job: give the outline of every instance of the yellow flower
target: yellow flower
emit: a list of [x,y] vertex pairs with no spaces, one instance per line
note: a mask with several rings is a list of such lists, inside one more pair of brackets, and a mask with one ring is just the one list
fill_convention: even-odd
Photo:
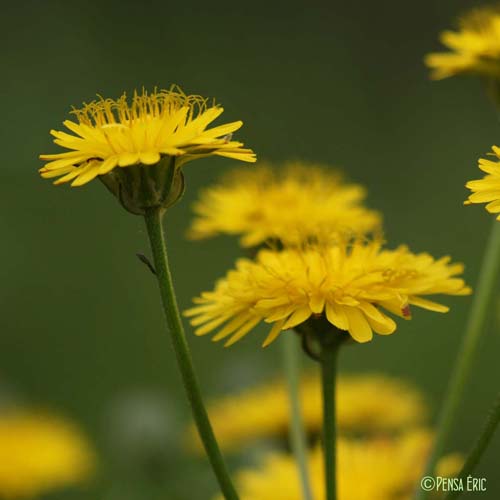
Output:
[[277,240],[286,244],[295,244],[311,239],[331,238],[336,233],[349,233],[360,234],[376,230],[381,226],[381,216],[376,212],[365,208],[360,204],[365,196],[365,189],[359,185],[343,183],[340,174],[325,167],[300,162],[287,162],[279,169],[273,170],[270,165],[264,164],[250,171],[239,171],[231,173],[220,184],[203,191],[199,200],[194,206],[195,216],[189,235],[195,239],[207,238],[218,234],[241,235],[241,244],[246,247],[256,246],[268,240]]
[[130,212],[143,215],[149,208],[158,206],[166,208],[176,202],[183,193],[184,182],[180,167],[187,162],[199,158],[216,155],[253,163],[256,157],[252,150],[243,148],[243,144],[232,140],[232,134],[242,126],[242,122],[238,121],[210,128],[206,128],[224,112],[222,107],[209,103],[200,96],[186,95],[177,87],[173,86],[169,90],[135,93],[130,104],[125,93],[117,100],[101,98],[72,111],[77,121],[67,120],[63,123],[71,133],[51,130],[56,144],[68,150],[61,153],[41,155],[40,159],[50,161],[39,171],[44,178],[58,177],[54,184],[71,182],[71,186],[81,186],[98,177]]
[[186,95],[175,86],[168,90],[155,91],[150,94],[143,90],[142,94],[135,93],[130,104],[125,93],[117,100],[101,98],[72,111],[78,122],[67,120],[63,123],[74,135],[65,132],[52,130],[56,144],[70,151],[62,153],[41,155],[41,159],[51,161],[40,170],[44,178],[61,177],[54,184],[70,182],[72,186],[79,186],[87,183],[97,176],[106,174],[118,167],[127,167],[139,164],[146,166],[158,163],[162,156],[178,157],[178,163],[182,164],[199,157],[215,155],[251,162],[256,161],[252,150],[242,149],[242,144],[231,140],[230,135],[242,126],[242,122],[238,121],[208,129],[208,125],[223,113],[223,107],[210,105],[200,96]]
[[[340,375],[337,384],[337,427],[342,435],[362,435],[393,434],[422,424],[425,419],[427,411],[422,396],[414,386],[400,380],[377,374],[366,374],[362,375]],[[261,439],[287,436],[289,424],[289,399],[287,387],[283,380],[276,380],[261,386],[255,387],[236,395],[227,396],[212,402],[208,408],[212,423],[220,445],[227,451],[236,451],[249,442]],[[319,378],[311,374],[303,378],[300,387],[301,410],[306,433],[312,438],[317,437],[322,430],[322,410],[321,387]],[[191,425],[188,435],[190,447],[198,451],[202,449],[195,428]]]
[[15,411],[0,414],[0,497],[6,499],[26,497],[31,498],[61,487],[65,487],[74,483],[87,479],[93,468],[94,458],[87,442],[76,428],[70,423],[57,417],[42,413],[32,413]]
[[[467,205],[477,203],[487,203],[486,210],[491,213],[496,214],[500,214],[500,162],[481,158],[479,161],[479,168],[487,174],[482,179],[478,180],[469,181],[466,185],[472,192],[465,203]],[[500,159],[500,148],[493,145],[493,154]],[[496,220],[500,220],[500,215],[498,215]]]
[[379,242],[355,242],[351,245],[342,244],[332,247],[317,247],[290,249],[282,251],[261,250],[254,261],[243,259],[237,260],[236,269],[228,272],[225,278],[218,281],[213,291],[204,293],[193,301],[198,304],[184,313],[192,317],[191,324],[197,327],[195,334],[205,335],[226,323],[214,337],[215,341],[227,338],[226,347],[238,341],[262,321],[274,324],[263,345],[268,346],[282,331],[298,327],[311,318],[325,317],[335,328],[346,331],[358,342],[366,342],[372,339],[373,331],[385,335],[395,332],[396,322],[383,311],[383,308],[401,317],[409,318],[409,304],[438,312],[447,312],[448,308],[423,297],[435,294],[464,295],[472,293],[461,278],[454,277],[463,272],[462,264],[451,264],[449,256],[436,260],[426,253],[414,254],[403,246],[393,250],[383,250]]
[[441,53],[432,53],[426,56],[425,63],[433,70],[430,76],[434,79],[443,79],[457,74],[468,73],[500,79],[500,9],[493,7],[484,7],[475,9],[462,18],[459,31],[446,31],[441,34],[441,42],[452,51]]
[[[432,434],[424,430],[416,430],[410,433],[391,439],[360,440],[352,441],[343,439],[339,439],[337,460],[338,472],[338,500],[409,500],[423,470],[432,440]],[[295,459],[289,455],[275,453],[268,456],[258,469],[245,469],[238,474],[236,484],[241,500],[303,500]],[[325,500],[324,483],[323,460],[321,449],[317,447],[311,452],[309,460],[310,479],[314,498],[318,500]]]

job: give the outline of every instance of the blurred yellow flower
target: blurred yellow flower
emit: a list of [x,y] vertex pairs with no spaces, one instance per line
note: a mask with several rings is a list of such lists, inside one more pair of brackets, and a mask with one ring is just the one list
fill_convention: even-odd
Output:
[[96,177],[111,173],[114,169],[137,165],[150,166],[159,163],[162,157],[176,157],[176,167],[194,159],[214,155],[250,162],[255,162],[255,155],[251,150],[242,148],[243,144],[232,140],[230,135],[242,126],[242,121],[237,121],[207,129],[208,125],[223,113],[223,107],[209,103],[203,97],[185,94],[174,85],[169,90],[135,93],[130,104],[125,93],[117,100],[100,98],[72,111],[77,121],[66,120],[63,125],[73,133],[51,130],[55,143],[69,151],[61,153],[40,155],[40,159],[49,161],[40,171],[43,178],[59,177],[54,184],[70,182],[72,186],[84,185]]
[[76,427],[69,422],[45,413],[32,413],[16,411],[8,411],[0,415],[0,498],[7,499],[24,498],[32,498],[50,491],[82,481],[88,478],[94,466],[94,456],[87,442]]
[[237,260],[236,269],[229,271],[225,277],[217,282],[214,290],[194,299],[196,306],[186,311],[197,335],[206,335],[226,323],[213,338],[214,342],[229,337],[225,345],[229,346],[243,337],[262,321],[274,324],[263,345],[268,346],[282,331],[298,327],[312,317],[324,316],[333,327],[348,332],[358,343],[372,340],[373,332],[386,335],[396,331],[396,322],[384,312],[382,308],[402,317],[409,318],[409,304],[438,312],[447,312],[448,308],[423,297],[435,294],[466,295],[472,292],[457,275],[463,272],[462,264],[451,264],[449,256],[436,260],[427,253],[413,254],[404,245],[394,250],[383,250],[380,242],[355,242],[351,245],[341,244],[331,247],[314,247],[292,249],[281,251],[261,250],[254,261],[243,259]]
[[[427,409],[422,396],[414,386],[401,380],[378,374],[366,374],[362,375],[340,375],[337,384],[337,428],[342,435],[361,435],[366,436],[397,433],[421,425],[426,417]],[[246,444],[259,439],[287,437],[290,416],[288,388],[283,380],[277,380],[247,390],[237,395],[231,395],[214,401],[209,405],[208,410],[219,444],[227,451],[236,451]],[[321,387],[319,378],[311,374],[301,379],[300,394],[302,416],[307,435],[313,438],[320,434],[322,426],[322,410]],[[188,435],[190,447],[198,451],[202,450],[195,428],[191,425]]]
[[496,79],[500,78],[500,9],[496,7],[482,7],[473,10],[461,19],[459,31],[446,31],[441,34],[441,42],[449,48],[450,52],[428,54],[425,59],[426,65],[432,69],[431,78],[436,79],[443,79],[457,74],[466,73],[477,74],[483,76],[492,77]]
[[[391,439],[358,440],[352,441],[343,439],[339,439],[337,460],[338,494],[339,500],[409,500],[423,470],[432,440],[432,434],[424,430],[416,430],[410,433]],[[241,500],[302,500],[302,492],[297,471],[297,465],[292,455],[276,454],[269,455],[258,469],[245,469],[237,475],[236,483]],[[324,486],[323,457],[319,447],[310,452],[309,467],[312,491],[316,500],[325,500]]]
[[436,468],[436,475],[443,477],[452,477],[456,475],[462,470],[465,461],[464,456],[460,453],[454,452],[456,453],[451,453],[445,456],[437,463]]
[[[465,203],[466,205],[478,203],[487,203],[486,208],[487,211],[494,214],[500,214],[500,161],[493,161],[481,158],[479,161],[479,168],[487,174],[481,179],[467,182],[466,187],[473,191]],[[494,145],[492,149],[495,156],[500,160],[500,148]],[[500,220],[500,215],[497,215],[497,220]]]
[[269,240],[289,244],[296,244],[312,239],[329,239],[337,233],[360,234],[379,229],[382,219],[378,212],[364,208],[362,202],[366,194],[365,189],[359,185],[344,183],[340,174],[328,168],[302,162],[289,162],[274,171],[270,165],[264,164],[252,170],[231,172],[221,183],[203,191],[194,206],[195,216],[189,234],[193,239],[207,238],[218,234],[241,235],[241,244],[246,247],[259,245]]

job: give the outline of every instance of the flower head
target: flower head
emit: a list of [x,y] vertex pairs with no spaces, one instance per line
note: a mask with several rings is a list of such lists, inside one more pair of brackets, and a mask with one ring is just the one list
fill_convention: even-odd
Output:
[[[432,434],[424,430],[416,430],[393,439],[357,440],[353,441],[340,439],[338,443],[337,465],[338,469],[338,500],[371,500],[410,499],[419,477],[423,470],[432,440]],[[295,460],[291,455],[274,453],[267,456],[259,469],[248,469],[241,471],[237,477],[237,485],[241,500],[299,500],[303,498]],[[318,446],[309,455],[309,467],[311,486],[314,498],[321,500],[325,500],[323,461],[321,450]]]
[[446,31],[441,34],[441,42],[452,51],[441,53],[430,53],[425,60],[426,64],[433,70],[431,76],[435,79],[443,79],[457,74],[468,73],[500,79],[500,9],[495,7],[481,7],[473,10],[461,19],[459,31]]
[[[467,205],[481,203],[487,203],[486,208],[487,211],[494,214],[500,214],[500,161],[493,161],[481,158],[479,161],[479,168],[487,174],[482,179],[469,181],[466,185],[472,192],[465,203]],[[493,145],[493,154],[500,160],[500,148]],[[497,215],[497,220],[500,220],[500,215]]]
[[131,212],[142,213],[144,207],[135,207],[137,193],[147,187],[149,203],[164,205],[172,204],[182,194],[183,182],[178,174],[180,166],[193,159],[216,155],[249,162],[255,162],[255,155],[250,149],[244,149],[242,143],[232,140],[232,134],[242,126],[242,121],[237,121],[211,128],[207,127],[223,113],[223,108],[199,96],[185,94],[177,87],[173,86],[168,90],[135,92],[130,102],[125,93],[118,100],[100,98],[72,111],[76,120],[65,120],[64,125],[71,133],[53,130],[54,142],[69,151],[60,153],[40,155],[40,159],[49,161],[40,171],[43,178],[57,178],[54,185],[71,182],[71,186],[82,186],[98,176]]
[[[377,374],[366,374],[362,375],[340,375],[337,384],[337,425],[339,432],[343,435],[371,436],[381,434],[394,434],[422,424],[426,415],[426,407],[422,396],[414,386],[404,381]],[[213,401],[208,408],[219,443],[227,451],[234,451],[251,442],[266,438],[280,438],[288,435],[289,419],[289,397],[286,382],[280,379],[247,390],[239,394],[227,396]],[[308,435],[313,438],[320,434],[322,426],[322,410],[321,387],[319,378],[311,374],[302,379],[300,386],[300,396],[303,422]],[[189,430],[189,442],[198,449],[202,449],[194,425]]]
[[218,281],[213,291],[203,293],[193,301],[198,304],[184,313],[192,317],[191,324],[197,327],[196,335],[208,334],[225,323],[213,340],[227,339],[226,347],[239,340],[262,321],[273,325],[263,345],[271,343],[281,331],[298,327],[311,318],[325,317],[332,326],[347,332],[359,343],[372,340],[373,332],[385,335],[396,331],[396,323],[383,309],[405,318],[409,318],[409,304],[438,312],[448,312],[447,307],[424,298],[433,294],[466,295],[472,292],[457,275],[463,272],[462,264],[451,264],[449,256],[436,260],[427,253],[414,254],[406,247],[402,246],[394,250],[383,250],[380,242],[355,242],[351,245],[343,244],[326,247],[314,246],[303,249],[299,248],[281,251],[261,250],[254,261],[243,259],[237,260],[236,269],[229,271],[225,278]]
[[219,184],[203,191],[198,202],[193,206],[196,216],[191,227],[190,236],[195,239],[207,238],[218,234],[241,235],[241,245],[248,247],[260,245],[268,240],[278,241],[285,244],[295,244],[312,239],[329,239],[337,233],[360,234],[379,229],[382,217],[376,212],[362,207],[362,201],[366,194],[364,188],[358,185],[344,183],[340,174],[325,167],[305,163],[289,162],[279,169],[273,170],[270,165],[264,164],[250,171],[238,171],[230,174]]
[[87,442],[82,436],[79,430],[70,423],[61,419],[47,414],[13,411],[0,414],[0,497],[5,499],[22,498],[32,498],[57,488],[65,487],[86,479],[92,470],[94,458]]

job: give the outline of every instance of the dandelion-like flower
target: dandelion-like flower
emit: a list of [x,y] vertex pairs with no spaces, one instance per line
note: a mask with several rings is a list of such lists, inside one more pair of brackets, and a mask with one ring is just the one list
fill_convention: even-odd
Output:
[[[396,434],[421,425],[425,420],[427,409],[422,395],[413,385],[401,380],[378,374],[365,374],[361,375],[341,375],[337,380],[336,403],[337,429],[341,435],[371,436],[383,434]],[[238,394],[226,396],[215,400],[209,405],[208,410],[219,444],[227,451],[238,451],[244,445],[263,439],[280,439],[288,434],[290,416],[288,387],[284,380],[269,381],[264,385],[251,388]],[[302,379],[299,390],[303,423],[307,433],[311,440],[320,435],[322,427],[322,407],[321,384],[317,376],[310,374]],[[201,452],[202,448],[194,426],[191,426],[188,433],[190,447]]]
[[214,336],[213,340],[227,339],[226,347],[238,341],[262,321],[273,325],[263,345],[267,346],[284,330],[297,328],[311,318],[323,317],[336,329],[348,332],[355,341],[364,342],[371,340],[374,332],[384,335],[394,333],[397,323],[384,311],[389,311],[400,317],[409,318],[411,305],[438,312],[448,312],[447,307],[425,298],[433,294],[466,295],[472,292],[457,275],[463,273],[463,265],[450,262],[450,257],[444,257],[436,260],[427,253],[413,254],[405,245],[393,250],[383,250],[379,241],[365,242],[356,241],[351,244],[341,244],[329,247],[316,246],[279,251],[261,250],[254,261],[246,259],[237,260],[236,269],[228,272],[225,278],[218,281],[213,291],[202,293],[200,297],[194,299],[196,306],[186,311],[184,315],[192,317],[191,324],[197,327],[195,331],[196,335],[205,335],[224,325]]
[[[249,149],[244,149],[242,143],[232,140],[232,134],[242,126],[242,121],[237,121],[209,128],[210,124],[223,113],[223,108],[199,96],[184,94],[178,87],[174,86],[168,90],[135,92],[130,102],[125,94],[116,100],[100,98],[72,111],[76,120],[65,120],[64,125],[71,133],[53,130],[54,142],[69,151],[53,154],[44,154],[39,157],[49,162],[39,171],[44,178],[57,178],[54,184],[70,183],[74,186],[82,186],[98,176],[131,212],[141,213],[145,210],[144,203],[154,206],[172,204],[182,194],[183,182],[179,169],[186,162],[199,158],[215,155],[253,163],[256,155]],[[139,199],[144,189],[148,190],[147,201]]]
[[433,79],[443,79],[458,74],[466,73],[499,79],[500,75],[500,9],[493,7],[485,7],[475,9],[461,19],[459,31],[446,31],[441,34],[441,42],[449,48],[451,52],[433,53],[427,55],[425,61],[428,67],[432,69],[431,75]]
[[[425,430],[416,430],[394,439],[357,440],[353,441],[340,439],[337,446],[338,488],[338,500],[385,500],[394,499],[409,500],[421,474],[432,443],[432,433]],[[237,476],[237,485],[241,500],[301,500],[303,496],[295,460],[291,455],[274,453],[267,456],[259,468],[242,470]],[[321,449],[317,447],[309,455],[309,469],[312,492],[315,499],[322,500],[326,498],[324,486],[324,467]],[[446,473],[456,474],[459,469],[450,470],[448,460]]]
[[[500,214],[500,162],[481,158],[479,161],[479,168],[487,174],[481,179],[467,182],[466,187],[472,191],[465,203],[465,205],[483,203],[487,203],[485,207],[488,212],[495,214]],[[500,159],[500,148],[493,145],[493,155]],[[497,220],[500,220],[500,215],[497,215]]]
[[344,183],[341,174],[326,167],[300,162],[288,162],[276,170],[266,163],[249,171],[230,172],[219,184],[204,190],[194,206],[195,216],[189,234],[195,240],[222,234],[241,236],[241,244],[246,247],[257,246],[269,240],[278,241],[285,244],[296,244],[313,239],[329,239],[337,233],[362,234],[379,229],[381,224],[381,217],[379,213],[361,206],[367,193],[361,185]]
[[77,428],[67,421],[47,414],[13,410],[0,414],[0,497],[4,499],[33,498],[58,488],[62,488],[86,480],[94,467],[94,457],[89,445]]

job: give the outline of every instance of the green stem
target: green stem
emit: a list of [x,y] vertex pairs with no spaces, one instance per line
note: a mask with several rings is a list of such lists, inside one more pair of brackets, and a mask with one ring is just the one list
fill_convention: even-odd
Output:
[[282,341],[283,345],[284,363],[285,374],[287,379],[290,411],[290,438],[292,450],[296,460],[301,483],[303,500],[312,500],[313,498],[309,477],[307,449],[306,440],[301,412],[300,395],[300,347],[298,343],[298,338],[291,331],[283,335]]
[[337,358],[340,342],[322,344],[321,359],[322,389],[323,409],[323,440],[326,500],[336,500],[337,496],[336,487],[336,395],[335,390],[336,384]]
[[[438,422],[438,431],[432,454],[428,462],[424,476],[432,476],[437,462],[443,454],[447,440],[454,426],[457,413],[479,344],[484,327],[491,300],[492,293],[497,283],[497,278],[500,265],[500,222],[495,220],[491,232],[482,264],[477,286],[461,346],[455,365]],[[429,493],[420,488],[416,495],[416,500],[423,500],[429,497]]]
[[168,262],[167,253],[162,225],[162,209],[151,209],[146,213],[145,218],[155,266],[160,293],[170,335],[186,392],[191,405],[193,416],[206,452],[223,494],[226,500],[238,500],[238,496],[232,483],[212,429],[203,401],[199,385],[190,354],[177,304],[176,298]]
[[[499,393],[490,411],[487,419],[482,431],[468,456],[464,465],[458,477],[466,484],[467,477],[474,471],[484,452],[487,448],[500,422],[500,393]],[[461,491],[451,491],[445,498],[445,500],[451,500],[459,497]]]

